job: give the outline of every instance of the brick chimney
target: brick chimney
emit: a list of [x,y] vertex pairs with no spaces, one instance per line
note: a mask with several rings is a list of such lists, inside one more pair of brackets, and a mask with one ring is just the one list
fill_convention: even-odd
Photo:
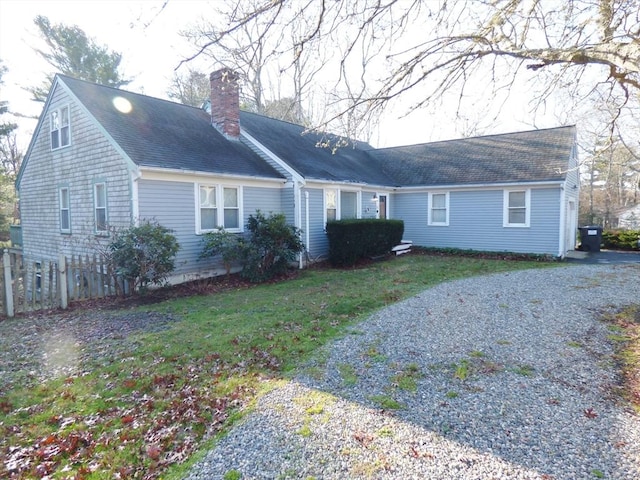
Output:
[[239,90],[238,75],[227,67],[210,73],[211,97],[211,110],[212,124],[222,133],[229,138],[238,139],[240,135],[239,110]]

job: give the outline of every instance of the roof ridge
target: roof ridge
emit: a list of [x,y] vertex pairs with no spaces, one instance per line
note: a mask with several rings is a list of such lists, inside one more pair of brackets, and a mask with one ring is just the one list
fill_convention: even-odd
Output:
[[128,94],[146,98],[151,100],[165,102],[174,105],[201,110],[201,108],[162,98],[146,94],[111,86],[89,81],[73,77],[65,74],[58,73],[54,76],[60,77],[63,81],[66,79],[77,82],[81,82],[95,87],[107,89],[112,90],[119,92],[124,92]]
[[379,151],[386,150],[409,147],[431,145],[455,142],[468,141],[478,139],[483,139],[507,136],[513,136],[521,134],[534,133],[538,133],[551,130],[559,130],[569,128],[576,128],[576,124],[571,124],[569,125],[564,125],[553,127],[549,127],[538,129],[534,129],[511,132],[507,132],[492,134],[481,135],[470,137],[453,138],[444,140],[439,140],[427,142],[400,145],[388,147],[375,148],[373,149]]

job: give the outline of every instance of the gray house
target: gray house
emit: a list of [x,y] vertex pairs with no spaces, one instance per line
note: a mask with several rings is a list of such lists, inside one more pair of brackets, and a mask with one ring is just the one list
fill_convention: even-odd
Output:
[[545,254],[561,257],[576,244],[578,177],[574,126],[381,149],[356,142],[335,150],[321,146],[341,140],[333,136],[306,132],[304,127],[239,110],[238,82],[232,71],[220,70],[211,74],[211,108],[200,109],[58,75],[55,79],[18,176],[17,185],[20,197],[23,252],[26,258],[55,259],[61,254],[87,253],[108,238],[108,227],[126,227],[142,219],[154,219],[174,231],[180,244],[175,281],[219,274],[225,270],[214,260],[199,260],[202,234],[222,226],[229,232],[243,232],[248,216],[257,211],[280,212],[301,229],[309,259],[325,257],[329,246],[323,229],[328,219],[361,218],[391,218],[404,220],[405,238],[420,246]]

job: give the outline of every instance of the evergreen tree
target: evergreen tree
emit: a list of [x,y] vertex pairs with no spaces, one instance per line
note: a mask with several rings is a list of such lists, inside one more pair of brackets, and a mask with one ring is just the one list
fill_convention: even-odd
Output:
[[[63,24],[52,24],[46,16],[37,16],[34,20],[46,45],[46,49],[33,49],[39,54],[58,72],[66,75],[100,84],[118,88],[130,83],[131,79],[125,79],[119,71],[122,54],[109,50],[107,46],[99,45],[77,26],[67,26]],[[43,85],[30,88],[29,90],[37,101],[44,101],[48,93],[54,74],[49,74]]]

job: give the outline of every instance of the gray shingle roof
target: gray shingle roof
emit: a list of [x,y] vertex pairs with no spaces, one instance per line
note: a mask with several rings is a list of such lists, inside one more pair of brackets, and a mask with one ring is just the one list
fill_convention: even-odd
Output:
[[560,181],[565,180],[576,133],[575,125],[555,128],[470,138],[374,150],[369,151],[370,155],[375,158],[387,175],[393,178],[396,186],[449,185],[458,185],[548,181]]
[[325,135],[314,132],[305,132],[305,128],[302,126],[243,111],[240,115],[241,129],[248,133],[280,158],[284,160],[296,171],[307,179],[345,182],[366,183],[376,185],[393,185],[393,179],[385,174],[378,164],[367,152],[371,147],[362,143],[340,147],[334,153],[331,148],[316,146],[328,140],[332,145],[341,138],[334,135]]
[[[91,83],[60,75],[60,79],[83,104],[132,160],[140,166],[269,178],[283,178],[278,172],[241,142],[229,141],[212,126],[210,116],[201,109]],[[122,113],[115,108],[113,103],[114,97],[122,97],[130,103],[132,108],[130,113]]]
[[[240,112],[241,129],[253,137],[305,178],[311,180],[362,183],[385,186],[431,186],[553,181],[564,181],[575,140],[575,127],[571,126],[380,149],[361,143],[342,147],[335,151],[317,146],[328,139],[334,143],[339,137],[309,132],[302,126],[247,112]],[[211,126],[210,115],[201,109],[91,83],[59,75],[60,80],[66,85],[136,164],[143,166],[256,177],[283,178],[278,172],[242,142],[230,141]],[[121,113],[112,105],[115,97],[125,98],[133,106],[130,113]]]

